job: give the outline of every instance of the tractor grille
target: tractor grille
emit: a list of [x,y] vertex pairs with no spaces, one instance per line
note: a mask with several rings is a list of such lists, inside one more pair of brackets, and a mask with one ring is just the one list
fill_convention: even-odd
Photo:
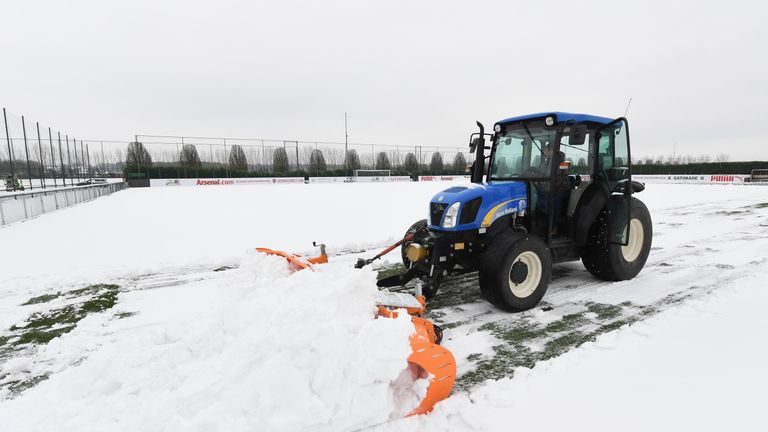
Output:
[[459,224],[461,225],[471,223],[476,219],[479,209],[482,203],[482,199],[480,196],[469,201],[462,207],[459,219]]
[[430,219],[431,225],[439,226],[441,222],[442,215],[448,206],[448,204],[440,203],[430,203]]

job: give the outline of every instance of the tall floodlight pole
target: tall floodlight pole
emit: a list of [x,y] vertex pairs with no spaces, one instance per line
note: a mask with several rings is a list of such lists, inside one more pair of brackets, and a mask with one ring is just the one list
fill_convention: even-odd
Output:
[[344,154],[345,171],[348,177],[350,175],[349,170],[348,143],[347,114],[345,111],[344,115],[345,127],[345,156]]
[[141,158],[143,157],[143,153],[139,151],[138,139],[138,135],[135,135],[134,148],[134,153],[139,153],[136,157],[137,163],[137,168],[138,172],[141,172]]

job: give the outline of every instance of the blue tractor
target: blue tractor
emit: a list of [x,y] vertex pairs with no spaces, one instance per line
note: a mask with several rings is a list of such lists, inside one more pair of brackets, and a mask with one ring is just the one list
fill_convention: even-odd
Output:
[[471,185],[451,187],[435,195],[429,204],[429,218],[412,224],[401,244],[401,256],[407,270],[402,274],[382,279],[379,286],[402,285],[414,278],[421,278],[426,298],[436,295],[441,282],[452,275],[477,271],[483,297],[499,308],[510,311],[526,310],[536,306],[545,294],[551,278],[552,264],[580,260],[591,274],[603,280],[616,281],[631,279],[641,271],[649,254],[652,238],[652,221],[646,206],[632,195],[645,189],[643,184],[632,181],[628,124],[625,118],[613,119],[589,115],[560,112],[549,112],[505,119],[496,123],[491,134],[484,133],[483,125],[478,122],[479,132],[470,136],[470,149],[476,156],[471,169]]

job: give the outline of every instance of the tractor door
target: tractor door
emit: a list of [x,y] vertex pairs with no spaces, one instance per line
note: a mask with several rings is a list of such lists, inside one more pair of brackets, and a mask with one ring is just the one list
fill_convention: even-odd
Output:
[[610,198],[608,206],[609,214],[609,228],[612,243],[626,245],[628,240],[629,231],[631,192],[630,151],[628,127],[626,118],[619,118],[598,130],[598,143],[595,180],[604,186]]

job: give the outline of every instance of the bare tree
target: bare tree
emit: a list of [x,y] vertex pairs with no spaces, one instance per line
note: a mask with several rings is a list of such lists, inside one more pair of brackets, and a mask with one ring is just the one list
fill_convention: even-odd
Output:
[[379,152],[376,157],[375,170],[391,170],[391,164],[387,153],[383,152]]
[[272,156],[272,168],[275,173],[286,174],[289,170],[289,165],[288,156],[284,147],[278,147],[274,149]]
[[454,173],[459,174],[464,173],[467,165],[466,159],[463,153],[459,152],[454,156],[453,163],[453,169]]
[[435,174],[441,174],[443,171],[443,161],[441,153],[435,151],[432,155],[429,166],[430,173]]
[[407,173],[412,175],[416,173],[418,169],[418,162],[416,156],[412,153],[408,152],[406,156],[403,164],[403,168]]
[[132,142],[128,144],[126,152],[126,157],[125,161],[127,165],[133,165],[152,166],[152,159],[149,153],[141,142]]
[[233,145],[230,150],[229,157],[229,165],[232,170],[247,171],[248,167],[247,159],[245,153],[240,145]]
[[196,147],[195,145],[189,144],[184,144],[181,149],[180,156],[180,161],[183,166],[188,167],[198,167],[202,166],[202,163]]
[[313,149],[310,155],[309,161],[310,173],[316,175],[322,173],[326,171],[326,164],[324,156],[322,151],[318,149]]
[[357,151],[353,149],[347,151],[345,159],[345,164],[346,168],[350,171],[359,170],[361,166],[360,161]]

